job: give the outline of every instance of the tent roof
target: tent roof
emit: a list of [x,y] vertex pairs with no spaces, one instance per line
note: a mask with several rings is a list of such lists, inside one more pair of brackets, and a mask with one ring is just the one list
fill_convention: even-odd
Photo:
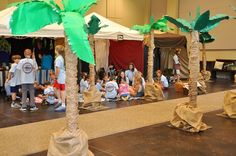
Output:
[[94,12],[85,17],[86,24],[87,23],[88,23],[91,17],[91,16],[95,15],[96,16],[100,19],[101,23],[101,25],[108,25],[108,27],[102,28],[95,36],[95,38],[108,39],[112,39],[116,40],[120,37],[124,39],[122,40],[143,40],[143,35],[140,35],[138,31],[132,30],[131,29],[114,22]]
[[155,34],[155,46],[158,47],[162,48],[169,47],[181,47],[186,45],[187,44],[187,40],[185,36],[177,34],[169,33],[163,33],[161,34]]
[[[140,35],[138,31],[132,30],[128,28],[114,22],[98,14],[93,12],[85,17],[86,24],[89,21],[91,16],[94,15],[98,17],[101,21],[102,26],[103,25],[108,25],[108,27],[105,27],[100,30],[95,36],[95,38],[106,39],[111,39],[118,40],[116,39],[125,40],[143,40],[143,35]],[[47,26],[40,30],[36,32],[25,35],[23,36],[32,37],[64,37],[64,30],[62,25],[53,24]],[[0,11],[0,35],[5,36],[12,36],[12,35],[9,29],[9,21],[13,12],[16,8],[17,7],[11,7],[4,10]]]

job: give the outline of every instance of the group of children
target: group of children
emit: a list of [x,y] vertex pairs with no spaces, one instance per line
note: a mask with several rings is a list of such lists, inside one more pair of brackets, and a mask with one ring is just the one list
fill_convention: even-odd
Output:
[[[134,66],[134,64],[130,63],[129,66],[128,70],[124,71],[125,70],[118,71],[120,72],[115,72],[113,66],[109,66],[109,70],[106,72],[102,69],[102,73],[98,71],[97,77],[96,80],[96,87],[98,91],[102,92],[103,97],[106,99],[115,99],[119,98],[123,100],[127,100],[131,97],[139,98],[140,97],[144,96],[145,85],[145,81],[142,75],[142,73],[137,70]],[[155,82],[159,84],[161,88],[165,89],[169,87],[168,81],[166,77],[164,76],[160,70],[158,70],[157,73],[157,77]],[[89,81],[88,76],[86,73],[82,73],[82,78],[80,82],[80,92],[82,95],[84,91],[89,89]]]
[[[25,59],[24,57],[22,60],[20,55],[13,55],[12,58],[13,62],[9,71],[7,79],[5,83],[10,85],[10,89],[12,101],[11,106],[13,108],[20,108],[20,110],[24,112],[28,110],[33,111],[38,110],[35,103],[41,100],[49,104],[57,104],[55,110],[57,112],[62,112],[66,110],[65,99],[65,72],[64,59],[62,56],[64,52],[64,47],[60,45],[55,47],[55,52],[56,56],[55,63],[55,72],[50,73],[51,82],[47,82],[43,85],[39,85],[36,81],[36,73],[38,69],[38,66],[35,60],[34,55],[30,49],[26,49],[24,52]],[[21,103],[16,102],[16,96],[19,91],[21,92]],[[38,90],[42,90],[42,94],[39,93]]]

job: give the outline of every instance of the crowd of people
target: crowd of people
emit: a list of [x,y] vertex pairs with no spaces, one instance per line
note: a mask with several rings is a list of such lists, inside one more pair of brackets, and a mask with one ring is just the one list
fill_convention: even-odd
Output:
[[[36,103],[56,104],[55,109],[56,112],[62,112],[66,110],[66,106],[65,101],[66,97],[65,90],[65,77],[66,79],[64,59],[62,55],[64,54],[64,47],[60,45],[55,47],[55,52],[56,58],[54,62],[54,71],[50,72],[50,76],[51,82],[46,82],[42,85],[35,81],[36,79],[36,71],[38,70],[38,66],[34,54],[30,49],[24,49],[24,57],[26,58],[21,59],[20,55],[13,55],[12,60],[13,62],[9,71],[5,86],[10,88],[12,102],[11,103],[11,108],[20,108],[19,110],[24,112],[28,110],[33,111],[37,111],[38,109]],[[17,104],[16,100],[17,94],[21,95],[21,102]]]
[[[107,73],[104,68],[99,69],[96,76],[96,86],[97,90],[101,92],[102,97],[108,100],[117,100],[115,99],[127,100],[131,98],[131,97],[135,98],[139,98],[144,96],[145,88],[145,83],[146,83],[142,73],[136,69],[133,63],[128,64],[128,69],[124,70],[119,70],[117,71],[114,67],[114,65],[110,65],[107,71]],[[161,86],[162,89],[166,89],[169,87],[169,83],[166,77],[162,74],[161,70],[157,70],[156,72],[156,76],[154,79],[154,83],[156,83]],[[80,94],[84,94],[84,91],[89,90],[90,84],[89,86],[90,82],[89,77],[87,73],[82,73],[82,78],[80,81]]]
[[[12,102],[10,107],[16,108],[20,108],[21,111],[28,111],[26,110],[34,111],[38,110],[38,109],[35,103],[39,103],[49,105],[55,105],[55,112],[64,112],[66,109],[66,100],[65,81],[66,77],[64,55],[64,48],[61,44],[55,47],[55,52],[54,71],[50,71],[50,82],[46,82],[42,85],[35,81],[36,79],[36,71],[38,70],[38,66],[34,54],[30,49],[25,49],[24,54],[25,58],[21,59],[20,55],[13,55],[12,58],[13,63],[12,63],[6,83],[9,85],[11,93]],[[134,64],[131,62],[126,70],[116,70],[113,64],[109,66],[107,71],[103,68],[99,69],[96,73],[95,84],[97,90],[101,92],[102,97],[107,100],[114,100],[119,99],[124,100],[128,100],[133,97],[134,98],[139,98],[144,96],[145,90],[145,80],[142,73],[136,69]],[[79,85],[79,93],[83,95],[83,93],[89,89],[91,84],[88,73],[81,73],[81,77]],[[166,89],[169,87],[169,83],[167,79],[163,74],[161,70],[157,70],[154,82],[161,86],[162,89]],[[16,102],[16,98],[20,91],[21,98],[21,102],[19,103]]]

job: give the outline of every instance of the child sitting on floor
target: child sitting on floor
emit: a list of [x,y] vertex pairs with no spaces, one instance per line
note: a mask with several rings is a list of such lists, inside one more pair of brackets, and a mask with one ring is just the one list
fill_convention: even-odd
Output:
[[110,80],[110,81],[106,83],[105,88],[106,93],[105,94],[105,98],[108,99],[116,99],[118,88],[118,86],[113,75],[112,77],[111,75]]
[[89,78],[87,74],[88,73],[83,72],[85,73],[82,73],[82,78],[80,82],[80,92],[82,95],[84,91],[89,89],[89,83],[88,78]]
[[127,82],[123,79],[121,79],[121,81],[119,85],[119,94],[121,99],[125,101],[129,99],[130,95],[129,90],[129,86]]
[[45,82],[44,97],[46,101],[49,105],[52,105],[58,102],[58,99],[55,98],[55,92],[53,86],[49,83],[51,82]]
[[132,97],[140,97],[144,96],[144,88],[145,90],[144,85],[145,85],[143,81],[144,81],[142,77],[142,76],[141,72],[137,71],[134,76],[133,84],[134,85],[129,88],[130,94]]

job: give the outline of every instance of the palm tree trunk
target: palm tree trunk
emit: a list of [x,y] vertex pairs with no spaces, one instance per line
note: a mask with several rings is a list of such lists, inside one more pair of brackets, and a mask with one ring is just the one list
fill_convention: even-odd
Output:
[[149,45],[148,58],[148,71],[147,75],[148,79],[147,78],[148,82],[152,83],[153,81],[153,57],[154,43],[154,31],[153,29],[150,33],[150,41]]
[[71,51],[70,47],[67,40],[67,37],[65,37],[65,51],[66,69],[66,93],[67,107],[66,112],[67,128],[69,132],[74,133],[75,133],[78,127],[78,104],[78,93],[77,74],[77,67],[78,61],[76,55],[74,55]]
[[203,69],[203,73],[206,74],[206,62],[207,64],[206,59],[206,54],[205,43],[202,43],[202,55]]
[[[93,64],[89,64],[89,74],[90,84],[91,88],[93,86],[95,86],[95,66]],[[94,57],[95,55],[95,43],[94,36],[93,35],[89,35],[89,40],[90,46],[92,50],[93,54]]]
[[191,41],[190,53],[190,57],[189,64],[190,68],[189,85],[189,104],[193,106],[193,107],[197,107],[197,96],[198,92],[197,89],[197,85],[199,70],[199,33],[196,31],[192,31],[190,34],[191,38],[190,43]]

